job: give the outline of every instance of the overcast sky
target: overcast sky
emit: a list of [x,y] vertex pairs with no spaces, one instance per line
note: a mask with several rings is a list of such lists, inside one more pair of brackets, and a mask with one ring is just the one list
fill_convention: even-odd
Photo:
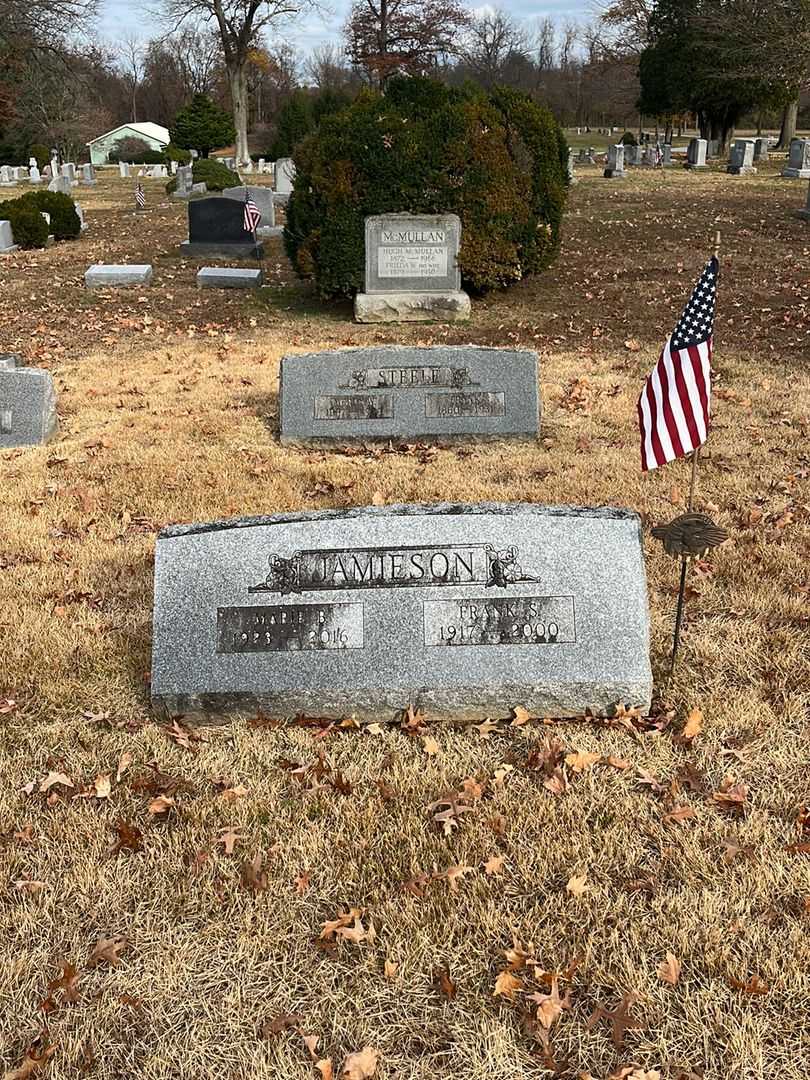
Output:
[[[112,44],[131,33],[145,40],[157,34],[158,26],[145,9],[158,1],[135,3],[131,0],[101,0],[101,16],[99,30],[104,40]],[[306,54],[321,43],[337,41],[351,0],[326,0],[330,13],[304,16],[296,24],[284,29],[280,36]],[[517,19],[531,21],[549,16],[560,23],[570,18],[581,20],[587,19],[594,6],[593,0],[545,0],[534,3],[530,0],[512,0],[499,5]]]

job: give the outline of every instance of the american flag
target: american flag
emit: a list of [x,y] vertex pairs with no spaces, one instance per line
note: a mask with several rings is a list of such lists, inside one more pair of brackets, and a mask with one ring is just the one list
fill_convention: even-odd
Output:
[[250,196],[249,190],[246,192],[244,208],[243,225],[244,231],[254,233],[261,220],[261,212]]
[[145,196],[142,184],[138,182],[135,192],[135,197],[136,205],[139,209],[143,209],[145,206]]
[[638,402],[638,413],[641,436],[642,470],[647,471],[689,454],[703,444],[707,438],[710,410],[711,377],[710,373],[719,261],[713,256],[707,264],[673,333],[665,344],[658,362],[646,381]]

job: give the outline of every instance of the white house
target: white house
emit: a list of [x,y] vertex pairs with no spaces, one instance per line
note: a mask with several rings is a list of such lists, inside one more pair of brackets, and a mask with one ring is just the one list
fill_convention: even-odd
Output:
[[124,124],[92,140],[87,144],[90,151],[90,159],[93,165],[102,165],[107,163],[109,153],[120,140],[127,138],[137,138],[148,144],[151,150],[163,151],[170,141],[169,129],[151,122],[133,122]]

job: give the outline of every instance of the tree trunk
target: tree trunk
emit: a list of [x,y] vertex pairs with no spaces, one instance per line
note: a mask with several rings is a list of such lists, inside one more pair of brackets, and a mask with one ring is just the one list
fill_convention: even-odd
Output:
[[777,145],[777,149],[785,150],[789,149],[791,141],[795,136],[797,127],[799,102],[798,97],[785,107],[783,114],[779,141]]
[[232,100],[234,123],[236,133],[235,154],[237,165],[246,164],[250,159],[247,137],[248,111],[248,99],[246,69],[246,63],[237,60],[227,68],[228,79]]

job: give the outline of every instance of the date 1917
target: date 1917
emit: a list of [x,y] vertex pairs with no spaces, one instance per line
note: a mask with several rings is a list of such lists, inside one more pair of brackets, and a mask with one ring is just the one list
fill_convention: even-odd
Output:
[[482,597],[473,599],[429,601],[424,604],[424,637],[426,646],[545,645],[576,642],[574,598],[570,596],[542,597],[494,598]]

